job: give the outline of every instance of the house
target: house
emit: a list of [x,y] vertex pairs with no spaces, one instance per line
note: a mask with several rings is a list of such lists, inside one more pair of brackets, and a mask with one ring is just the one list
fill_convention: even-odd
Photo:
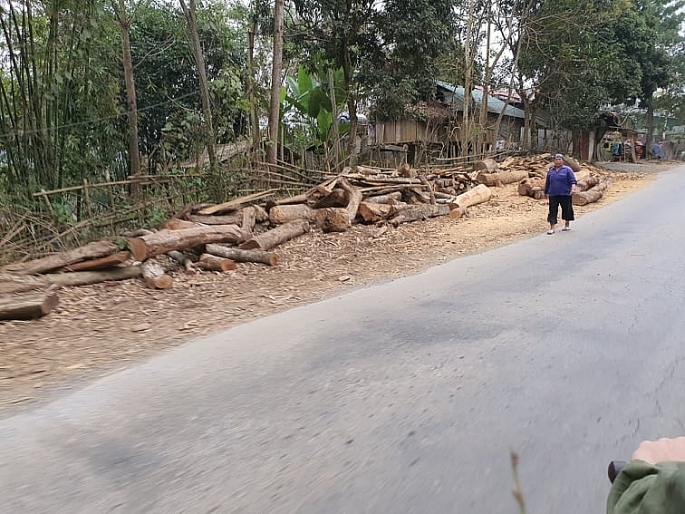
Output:
[[[429,157],[436,158],[454,158],[466,153],[460,148],[460,142],[466,139],[462,133],[464,98],[464,88],[438,81],[436,85],[436,100],[431,102],[421,102],[407,108],[408,116],[400,120],[375,121],[370,132],[370,143],[376,146],[378,152],[404,150],[408,162],[413,163],[420,162]],[[508,104],[493,96],[488,95],[487,101],[488,121],[484,140],[489,149],[518,148],[521,140],[521,134],[525,119],[524,111]],[[473,90],[471,105],[476,113],[483,101],[483,91]],[[501,112],[503,113],[497,134],[493,133]]]

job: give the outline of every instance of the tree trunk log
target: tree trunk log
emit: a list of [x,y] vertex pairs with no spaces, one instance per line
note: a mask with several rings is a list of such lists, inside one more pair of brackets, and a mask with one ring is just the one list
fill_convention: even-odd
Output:
[[243,230],[252,233],[256,225],[257,221],[257,209],[253,206],[249,206],[244,208],[243,208],[241,213],[242,215],[241,223],[240,225]]
[[518,182],[528,177],[528,170],[515,170],[513,171],[494,173],[487,173],[481,172],[475,177],[478,182],[487,186],[498,186]]
[[598,185],[586,191],[582,192],[578,192],[572,196],[572,203],[577,206],[581,206],[596,202],[602,198],[606,189],[608,185],[606,182],[600,182]]
[[499,168],[497,162],[492,159],[483,159],[485,160],[477,161],[474,165],[473,171],[484,171],[488,173],[492,173],[496,172]]
[[459,207],[464,207],[466,208],[481,203],[489,201],[492,196],[491,190],[485,184],[480,184],[471,190],[456,197],[455,202]]
[[207,226],[173,231],[163,230],[143,237],[127,239],[134,259],[141,262],[158,255],[174,250],[183,250],[204,244],[228,242],[235,244],[245,241],[249,234],[236,225],[221,225],[217,226]]
[[346,207],[348,204],[348,200],[346,192],[344,189],[334,188],[329,195],[324,196],[319,199],[314,203],[313,208],[317,209],[321,208],[342,207]]
[[10,264],[2,268],[3,271],[15,272],[22,274],[38,274],[47,273],[85,260],[103,257],[119,251],[118,247],[114,242],[108,241],[97,241],[81,247],[39,259],[21,263]]
[[362,202],[358,211],[366,223],[374,223],[379,221],[386,220],[400,212],[400,211],[409,207],[408,205],[404,203],[395,205],[391,205],[382,203]]
[[130,252],[125,251],[112,254],[108,256],[97,259],[84,261],[64,267],[64,271],[74,272],[79,271],[95,271],[115,267],[127,261],[130,257]]
[[211,216],[195,215],[189,214],[185,216],[187,220],[195,223],[199,223],[205,225],[237,225],[241,223],[242,219],[242,215],[239,213],[235,213],[231,215],[219,216]]
[[241,208],[254,202],[263,201],[274,196],[275,189],[269,190],[238,198],[227,202],[202,209],[196,214],[207,215],[219,214],[227,212],[239,210]]
[[180,265],[184,267],[186,274],[191,275],[195,274],[196,272],[192,259],[183,253],[178,251],[171,251],[166,254]]
[[390,220],[391,224],[396,227],[402,223],[428,219],[431,217],[450,215],[450,206],[445,204],[422,204],[420,205],[414,205],[402,210],[398,215]]
[[248,250],[268,250],[277,246],[282,243],[309,232],[310,226],[308,222],[304,221],[294,221],[277,227],[252,238],[240,245],[238,248]]
[[170,230],[181,230],[191,228],[195,228],[199,226],[197,223],[186,220],[176,219],[178,218],[174,218],[167,220],[163,229]]
[[269,218],[271,222],[276,225],[279,225],[299,220],[306,221],[311,221],[315,219],[316,211],[310,207],[304,204],[295,204],[293,205],[278,205],[271,208],[269,212]]
[[457,206],[453,204],[449,207],[452,207],[449,214],[450,218],[455,219],[459,219],[464,216],[468,214],[468,212],[467,208]]
[[45,278],[50,284],[54,284],[66,287],[75,286],[82,286],[111,281],[116,281],[139,277],[143,274],[140,266],[127,266],[129,267],[116,268],[111,270],[95,271],[85,271],[55,274],[46,275]]
[[570,156],[565,156],[564,159],[564,163],[570,167],[573,171],[575,173],[577,173],[581,171],[581,166],[579,162],[574,158]]
[[316,227],[325,232],[345,232],[350,228],[351,224],[350,215],[348,209],[344,208],[327,208],[316,210],[315,223]]
[[262,263],[271,266],[275,266],[279,264],[279,259],[277,255],[273,253],[257,250],[240,250],[242,249],[228,247],[216,244],[210,244],[205,246],[207,253],[235,261],[236,262],[245,262]]
[[165,273],[165,270],[160,263],[154,260],[149,260],[142,264],[142,274],[147,287],[151,289],[171,289],[173,286],[173,278]]
[[50,313],[53,309],[57,307],[59,300],[56,291],[51,290],[44,292],[21,293],[0,297],[0,320],[26,320],[37,319]]
[[206,271],[216,271],[225,272],[237,269],[237,265],[233,260],[226,258],[210,254],[202,254],[195,266]]
[[577,185],[579,192],[587,191],[596,186],[600,183],[600,178],[596,176],[594,177],[588,177],[584,180],[579,180]]
[[374,196],[367,197],[364,201],[369,203],[386,204],[391,205],[402,200],[402,193],[398,191],[384,195]]
[[349,182],[344,179],[340,179],[340,185],[346,192],[348,201],[347,205],[347,209],[349,216],[349,224],[351,225],[354,221],[356,217],[359,206],[363,198],[363,195],[360,189],[351,186]]
[[532,178],[527,178],[521,181],[518,186],[518,195],[532,197],[537,199],[541,199],[544,195],[545,179],[538,177]]

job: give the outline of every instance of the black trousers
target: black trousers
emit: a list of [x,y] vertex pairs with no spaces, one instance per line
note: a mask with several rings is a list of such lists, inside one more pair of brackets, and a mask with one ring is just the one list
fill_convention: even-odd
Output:
[[572,197],[569,195],[565,195],[561,196],[549,196],[549,214],[547,220],[550,224],[557,224],[559,206],[561,205],[562,215],[562,219],[566,221],[571,221],[575,220],[572,203]]

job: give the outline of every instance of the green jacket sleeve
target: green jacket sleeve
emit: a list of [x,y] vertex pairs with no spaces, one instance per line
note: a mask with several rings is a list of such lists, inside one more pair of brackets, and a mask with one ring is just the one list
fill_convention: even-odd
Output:
[[607,504],[607,514],[682,514],[685,510],[685,463],[666,462],[652,465],[642,461],[631,461],[616,478],[609,494]]

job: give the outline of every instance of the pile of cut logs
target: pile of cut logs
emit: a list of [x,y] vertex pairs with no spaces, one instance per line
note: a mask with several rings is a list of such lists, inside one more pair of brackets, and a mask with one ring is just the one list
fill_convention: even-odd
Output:
[[[544,189],[547,172],[551,165],[552,154],[544,154],[533,157],[516,160],[515,169],[508,173],[518,173],[524,170],[528,176],[519,178],[518,193],[523,196],[528,196],[538,199],[544,198]],[[608,180],[601,178],[597,169],[587,164],[580,165],[575,159],[567,156],[564,162],[573,170],[577,180],[577,193],[572,196],[573,205],[585,205],[596,202],[602,198],[608,186]],[[498,168],[506,170],[508,164],[505,160]]]
[[[222,272],[235,270],[238,263],[252,262],[272,266],[278,265],[279,257],[271,251],[282,243],[304,234],[313,228],[327,232],[344,232],[354,223],[377,223],[394,225],[440,216],[462,217],[470,206],[488,201],[492,195],[490,187],[519,182],[519,189],[537,179],[537,171],[524,161],[510,159],[498,164],[490,160],[477,162],[473,171],[443,170],[423,174],[405,164],[394,171],[358,166],[354,174],[349,168],[298,196],[278,200],[273,189],[238,198],[221,204],[189,205],[156,231],[142,230],[90,243],[78,248],[29,261],[11,264],[0,269],[0,319],[34,319],[45,315],[57,306],[57,288],[141,277],[148,288],[171,289],[175,281],[169,272],[180,270],[191,275],[204,270]],[[550,160],[548,156],[543,162],[545,170]],[[531,184],[532,197],[538,194]]]

